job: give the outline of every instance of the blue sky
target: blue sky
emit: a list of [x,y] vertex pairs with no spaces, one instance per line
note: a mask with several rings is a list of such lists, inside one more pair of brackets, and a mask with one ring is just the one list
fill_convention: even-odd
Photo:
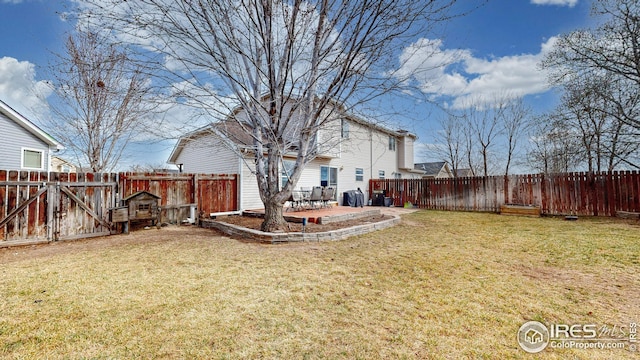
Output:
[[[558,97],[546,84],[544,75],[535,66],[545,48],[551,47],[554,37],[572,30],[589,26],[592,20],[589,16],[591,1],[583,0],[489,0],[486,5],[466,16],[452,20],[437,38],[431,35],[415,42],[429,49],[433,61],[417,58],[415,62],[409,61],[405,70],[410,71],[456,56],[458,60],[444,68],[426,71],[424,78],[416,80],[418,85],[430,97],[450,107],[460,107],[469,99],[487,98],[498,92],[524,96],[525,102],[539,112],[553,108]],[[33,93],[33,88],[47,95],[42,83],[48,79],[47,66],[53,59],[53,53],[61,53],[66,31],[70,30],[70,24],[59,15],[65,12],[64,1],[34,0],[0,0],[0,98],[35,122],[46,128],[40,121],[48,109]],[[438,130],[432,112],[407,99],[410,109],[404,116],[407,128],[417,134],[424,145],[432,141],[431,135]],[[165,161],[172,147],[172,142],[140,146],[142,157],[134,160],[142,164],[159,164]],[[436,160],[420,158],[418,160]]]

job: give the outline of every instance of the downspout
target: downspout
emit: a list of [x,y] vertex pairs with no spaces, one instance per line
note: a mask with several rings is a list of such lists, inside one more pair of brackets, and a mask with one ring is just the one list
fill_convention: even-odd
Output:
[[52,156],[51,154],[53,150],[50,146],[47,152],[47,160],[46,169],[44,169],[48,172],[51,172],[52,162]]
[[51,172],[52,170],[52,154],[53,152],[57,152],[59,150],[54,146],[49,146],[49,148],[47,152],[47,160],[46,169],[44,169],[48,172]]
[[[373,178],[373,143],[372,134],[373,132],[371,128],[369,128],[369,132],[370,152],[370,180],[374,179]],[[370,200],[371,201],[372,198],[368,198],[369,193],[372,193],[373,189],[366,189],[367,199],[365,200],[365,204],[368,204]],[[366,185],[369,186],[370,182],[369,180]]]
[[370,150],[370,179],[373,179],[373,147],[372,134],[372,130],[373,129],[369,128],[369,132]]
[[241,156],[238,157],[238,177],[237,184],[238,190],[237,188],[238,207],[237,211],[243,211],[243,178],[244,180],[243,173],[243,164],[246,151],[247,150],[243,149],[241,151]]

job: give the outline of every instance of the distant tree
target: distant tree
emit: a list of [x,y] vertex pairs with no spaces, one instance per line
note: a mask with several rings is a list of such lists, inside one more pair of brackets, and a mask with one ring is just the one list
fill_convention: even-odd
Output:
[[498,95],[490,102],[478,101],[471,101],[462,109],[450,111],[447,117],[440,121],[441,129],[435,134],[436,149],[441,158],[451,164],[455,176],[458,176],[458,169],[468,168],[473,176],[479,174],[486,176],[494,174],[500,166],[504,166],[504,174],[508,175],[512,165],[518,155],[522,139],[526,135],[531,122],[531,110],[526,106],[521,98],[505,95]]
[[498,139],[503,133],[503,122],[507,99],[502,97],[497,97],[494,101],[487,103],[476,100],[470,101],[460,113],[461,118],[465,124],[464,128],[466,140],[466,150],[468,166],[474,171],[475,156],[479,157],[480,163],[479,169],[483,176],[487,176],[491,174],[496,165],[493,157],[498,153],[494,150]]
[[[616,103],[608,100],[619,95],[627,97],[624,93],[631,89],[616,89],[617,82],[605,78],[591,77],[587,79],[575,79],[564,86],[564,94],[558,111],[563,113],[567,123],[573,126],[578,133],[582,147],[581,152],[583,161],[587,167],[588,171],[612,171],[619,165],[625,162],[626,158],[637,152],[640,144],[631,126],[623,120],[626,116],[620,110]],[[624,111],[629,115],[628,109]],[[638,108],[635,104],[632,108]]]
[[505,176],[509,175],[512,163],[513,163],[518,153],[519,146],[523,136],[526,134],[531,124],[531,109],[525,105],[522,98],[508,99],[501,121],[502,133],[506,145]]
[[136,68],[124,50],[108,43],[100,33],[87,30],[79,30],[76,34],[68,36],[66,43],[66,54],[59,55],[59,62],[53,65],[54,79],[51,84],[55,92],[50,103],[54,114],[50,130],[75,156],[79,164],[95,172],[109,171],[114,169],[130,141],[143,131],[151,110],[151,105],[147,102],[150,92],[148,79]]
[[546,115],[533,121],[533,125],[530,129],[530,148],[527,155],[528,159],[528,165],[535,170],[547,174],[568,172],[577,169],[580,163],[578,154],[580,146],[577,133],[574,130],[562,117],[552,113]]
[[595,29],[578,30],[559,37],[554,46],[541,63],[542,67],[550,72],[550,82],[555,85],[561,85],[568,82],[575,82],[575,79],[589,79],[590,77],[605,78],[619,89],[627,89],[610,94],[604,92],[599,95],[607,101],[616,105],[613,109],[616,114],[610,114],[636,129],[640,129],[640,120],[638,116],[638,87],[640,87],[640,7],[637,0],[594,0],[592,14],[599,17],[603,18],[604,22]]
[[[253,163],[261,199],[265,207],[265,217],[261,230],[274,231],[288,228],[283,216],[283,204],[290,196],[305,165],[315,157],[319,129],[339,118],[341,113],[358,104],[362,104],[394,88],[406,80],[396,78],[393,70],[397,65],[397,50],[414,40],[414,36],[427,34],[432,26],[448,19],[454,0],[424,0],[412,1],[320,0],[316,1],[232,0],[175,1],[157,0],[79,0],[82,21],[114,31],[121,40],[138,45],[149,55],[147,65],[170,83],[184,85],[181,97],[204,108],[216,117],[231,123],[251,138],[247,148],[253,155]],[[290,169],[287,183],[282,187],[278,179],[286,154],[295,154],[295,164]],[[243,108],[243,118],[237,116],[236,108]]]
[[461,119],[451,114],[441,119],[439,122],[441,129],[435,133],[435,139],[436,145],[435,152],[445,161],[451,165],[451,169],[454,177],[458,177],[459,175],[458,171],[462,166],[465,153],[464,149],[466,144],[464,130],[464,125]]
[[152,163],[138,164],[130,166],[127,171],[134,172],[138,172],[153,173],[155,172],[160,173],[174,171],[179,170],[175,168],[168,168],[166,163],[158,162],[160,163]]

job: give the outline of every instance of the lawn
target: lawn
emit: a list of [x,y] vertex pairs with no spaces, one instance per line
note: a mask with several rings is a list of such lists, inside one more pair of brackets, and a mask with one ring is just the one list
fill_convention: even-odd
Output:
[[626,358],[640,354],[622,350],[548,349],[534,356],[521,350],[515,338],[521,324],[532,319],[547,324],[595,324],[624,331],[628,340],[629,322],[640,322],[640,224],[615,220],[581,218],[576,222],[555,218],[512,217],[489,214],[421,211],[403,216],[403,223],[392,228],[338,242],[279,245],[261,245],[233,240],[206,229],[179,227],[147,230],[128,235],[36,247],[0,249],[0,358],[21,359],[60,358],[133,359],[138,358],[197,359],[282,358],[286,359],[501,358],[597,359]]

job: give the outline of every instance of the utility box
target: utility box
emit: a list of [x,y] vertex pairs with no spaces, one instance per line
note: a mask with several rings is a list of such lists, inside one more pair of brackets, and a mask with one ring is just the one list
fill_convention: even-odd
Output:
[[115,223],[129,222],[128,209],[128,207],[124,206],[124,207],[111,208],[111,221]]
[[123,199],[124,204],[128,209],[128,221],[151,221],[151,224],[160,227],[160,203],[161,197],[146,191],[139,191]]

